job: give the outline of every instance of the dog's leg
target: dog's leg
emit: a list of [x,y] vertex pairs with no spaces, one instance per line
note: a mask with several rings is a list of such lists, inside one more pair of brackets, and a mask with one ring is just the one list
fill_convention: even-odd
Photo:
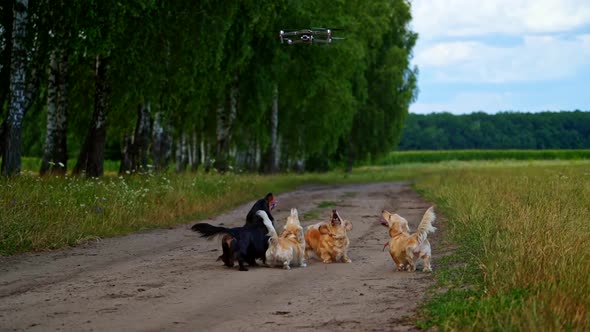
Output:
[[244,262],[245,263],[244,259],[242,257],[238,257],[239,270],[242,271],[248,271],[247,267],[246,269]]
[[432,272],[432,270],[430,262],[430,256],[426,255],[425,254],[422,258],[424,262],[424,265],[423,272]]
[[246,261],[248,265],[254,267],[258,266],[258,263],[257,263],[255,258],[250,258]]
[[402,271],[403,269],[403,265],[395,255],[390,253],[391,256],[395,264],[397,272],[398,271]]
[[347,252],[347,250],[345,250],[342,257],[342,261],[346,263],[352,263],[352,260],[348,257]]
[[301,258],[300,261],[300,262],[299,266],[302,267],[307,267],[307,265],[305,261],[305,258]]
[[332,262],[332,258],[330,254],[326,251],[322,251],[320,254],[321,259],[322,257],[323,263],[327,264]]
[[310,258],[310,254],[309,253],[313,250],[309,247],[306,247],[304,251],[304,255],[305,259],[309,259]]
[[223,261],[225,266],[229,267],[233,267],[234,265],[233,253],[235,249],[231,247],[234,246],[235,242],[235,238],[227,235],[222,239],[222,255],[217,259]]
[[246,261],[250,266],[250,262],[255,259],[249,257],[248,252],[248,243],[242,239],[242,240],[238,241],[238,243],[237,247],[239,248],[237,258],[238,258],[239,270],[242,271],[248,271],[248,270],[245,266]]
[[408,271],[410,272],[414,272],[416,267],[416,262],[412,259],[411,258],[408,262]]
[[287,260],[283,262],[283,269],[290,270],[290,261]]

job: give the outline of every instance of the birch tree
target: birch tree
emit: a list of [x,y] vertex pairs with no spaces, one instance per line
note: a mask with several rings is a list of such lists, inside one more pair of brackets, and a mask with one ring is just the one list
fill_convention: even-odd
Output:
[[107,114],[110,107],[109,101],[111,90],[109,75],[110,71],[108,63],[109,59],[100,55],[96,56],[95,82],[96,86],[95,93],[94,109],[89,131],[85,139],[77,161],[73,171],[73,175],[79,175],[83,173],[89,177],[101,177],[104,173],[104,149],[106,141],[106,136]]
[[21,136],[22,122],[26,107],[26,87],[27,51],[25,45],[27,23],[28,5],[28,0],[17,0],[14,6],[14,21],[12,39],[10,92],[9,109],[5,127],[1,171],[2,176],[8,176],[19,174],[21,169]]
[[68,98],[67,84],[68,74],[68,55],[63,51],[59,52],[52,52],[50,55],[49,72],[47,92],[47,118],[46,135],[44,153],[40,171],[40,175],[44,175],[48,173],[62,175],[66,174],[67,170],[67,161],[68,157],[67,148],[67,120]]

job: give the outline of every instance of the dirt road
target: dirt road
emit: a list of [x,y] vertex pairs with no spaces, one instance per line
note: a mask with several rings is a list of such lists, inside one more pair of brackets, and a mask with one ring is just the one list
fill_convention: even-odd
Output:
[[[0,331],[276,331],[295,330],[333,331],[412,330],[413,326],[406,317],[411,316],[433,280],[429,273],[393,272],[394,265],[383,245],[388,239],[386,228],[378,224],[378,215],[383,208],[400,213],[409,220],[411,228],[415,229],[424,211],[430,206],[403,182],[338,186],[309,186],[293,192],[278,195],[279,205],[273,212],[278,228],[282,227],[291,207],[297,207],[304,227],[315,222],[328,220],[331,209],[336,207],[342,217],[353,222],[354,229],[349,234],[351,245],[349,252],[352,263],[324,264],[317,260],[311,260],[307,268],[294,268],[289,271],[278,268],[256,267],[247,272],[227,268],[215,260],[220,253],[219,241],[207,241],[189,230],[192,223],[173,228],[108,239],[65,250],[0,258]],[[241,226],[252,202],[207,221],[214,224],[223,223],[228,226]],[[437,233],[431,243],[434,254],[433,269],[437,269]]]

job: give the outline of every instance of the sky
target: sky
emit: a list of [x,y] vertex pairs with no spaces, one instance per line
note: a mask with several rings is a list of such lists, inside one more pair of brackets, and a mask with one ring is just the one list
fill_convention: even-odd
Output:
[[410,112],[424,114],[435,112],[448,112],[456,114],[464,114],[479,111],[494,113],[504,111],[537,112],[541,111],[590,110],[590,0],[412,0],[412,30],[419,34],[412,61],[419,69],[418,85],[419,91],[417,101],[410,106]]

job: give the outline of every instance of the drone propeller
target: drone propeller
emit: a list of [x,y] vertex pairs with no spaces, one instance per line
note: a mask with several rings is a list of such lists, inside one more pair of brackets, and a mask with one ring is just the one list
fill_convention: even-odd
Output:
[[317,30],[327,30],[338,31],[342,31],[346,29],[338,28],[331,28],[317,27],[313,27],[310,29]]

